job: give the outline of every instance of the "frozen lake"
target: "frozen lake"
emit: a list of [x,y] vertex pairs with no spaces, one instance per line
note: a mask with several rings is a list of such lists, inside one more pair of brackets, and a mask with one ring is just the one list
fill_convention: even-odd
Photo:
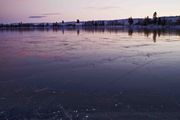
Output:
[[108,120],[110,119],[117,120],[121,119],[126,120],[157,120],[161,119],[166,120],[171,120],[180,119],[180,89],[180,31],[157,31],[139,30],[139,31],[115,29],[106,29],[88,29],[44,30],[9,30],[0,31],[0,119],[41,119],[84,120],[88,119],[93,120]]

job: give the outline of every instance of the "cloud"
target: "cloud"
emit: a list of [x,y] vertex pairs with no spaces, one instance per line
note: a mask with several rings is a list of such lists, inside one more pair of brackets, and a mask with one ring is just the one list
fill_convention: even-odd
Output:
[[45,18],[47,16],[29,16],[29,18],[34,19]]
[[60,15],[60,13],[44,13],[42,14],[30,16],[27,18],[34,19],[39,19],[44,18],[49,16],[53,16]]

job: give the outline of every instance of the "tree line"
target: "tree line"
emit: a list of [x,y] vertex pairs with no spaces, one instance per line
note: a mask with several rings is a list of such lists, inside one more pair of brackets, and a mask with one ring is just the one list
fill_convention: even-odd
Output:
[[[81,26],[85,26],[89,27],[94,26],[94,27],[101,26],[122,26],[126,25],[125,23],[120,20],[116,20],[102,21],[88,21],[82,22],[78,19],[77,18],[76,22],[65,22],[63,19],[62,22],[48,23],[33,24],[29,23],[23,23],[21,22],[17,24],[0,24],[0,28],[10,28],[14,29],[19,28],[47,28],[51,27],[53,28],[57,28],[65,26],[75,27],[79,25]],[[133,25],[138,25],[142,26],[155,25],[159,25],[163,26],[168,25],[180,25],[180,15],[175,22],[168,20],[168,17],[158,17],[157,12],[154,12],[152,18],[148,18],[150,17],[148,16],[143,19],[139,19],[139,20],[135,22],[135,19],[131,18],[133,17],[129,17],[127,20],[127,22],[130,26]]]
[[[152,18],[149,18],[149,16],[145,17],[142,21],[137,22],[135,25],[141,25],[145,26],[150,25],[159,25],[163,26],[168,25],[180,25],[180,18],[179,16],[175,23],[171,22],[173,21],[169,21],[164,17],[157,17],[157,12],[155,12],[154,11],[153,16]],[[134,21],[132,17],[129,17],[128,22],[129,25],[133,25],[134,23]]]

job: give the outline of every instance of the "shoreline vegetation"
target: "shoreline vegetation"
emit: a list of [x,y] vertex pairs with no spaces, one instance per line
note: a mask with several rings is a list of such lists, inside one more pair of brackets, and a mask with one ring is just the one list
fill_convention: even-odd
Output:
[[159,29],[176,29],[180,30],[180,16],[173,16],[157,17],[157,12],[154,12],[152,18],[148,18],[150,17],[148,16],[144,18],[135,18],[129,17],[128,19],[110,20],[100,20],[84,21],[80,21],[78,18],[76,21],[70,22],[64,22],[66,21],[51,23],[21,23],[23,22],[18,23],[4,24],[0,24],[0,30],[11,29],[24,29],[22,28],[31,29],[41,29],[46,28],[44,29],[48,29],[71,28],[88,28],[86,27],[94,28],[98,27],[113,28],[118,28],[142,29],[150,29],[154,30]]

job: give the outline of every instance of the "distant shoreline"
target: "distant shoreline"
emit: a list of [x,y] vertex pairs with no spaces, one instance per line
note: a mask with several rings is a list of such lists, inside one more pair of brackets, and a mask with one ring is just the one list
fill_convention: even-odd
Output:
[[92,29],[100,28],[107,29],[125,29],[140,30],[144,29],[149,30],[180,30],[180,25],[168,25],[164,26],[154,25],[143,26],[137,25],[133,25],[129,26],[66,26],[52,27],[54,26],[48,27],[42,27],[38,26],[28,27],[0,27],[0,30],[25,30],[30,29],[28,30],[48,29],[48,30],[55,29],[89,29],[87,28]]
[[157,13],[155,11],[154,15],[155,14],[153,18],[149,18],[148,16],[145,18],[133,18],[131,17],[127,19],[111,20],[100,20],[84,21],[80,21],[78,18],[77,21],[69,22],[61,21],[63,22],[47,23],[21,23],[23,22],[18,23],[4,24],[0,24],[0,28],[1,30],[4,29],[50,29],[69,28],[81,28],[88,27],[93,28],[97,27],[114,28],[119,28],[138,29],[155,29],[153,30],[160,29],[180,29],[180,16],[176,16],[160,17],[156,17]]

